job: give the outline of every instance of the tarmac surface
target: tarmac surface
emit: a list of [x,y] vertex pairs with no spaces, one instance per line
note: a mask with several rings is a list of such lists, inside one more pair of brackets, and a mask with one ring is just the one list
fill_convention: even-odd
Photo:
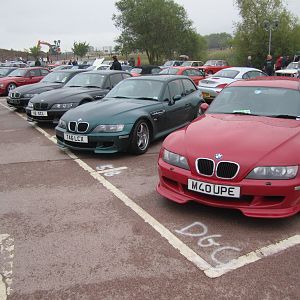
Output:
[[135,156],[124,153],[109,155],[96,155],[92,153],[63,151],[56,147],[54,125],[27,123],[25,112],[8,109],[4,96],[0,98],[0,275],[0,299],[200,299],[300,299],[300,214],[286,219],[268,220],[244,217],[239,211],[207,207],[194,203],[178,205],[160,196],[155,190],[158,181],[157,160],[162,140],[153,143],[145,155]]

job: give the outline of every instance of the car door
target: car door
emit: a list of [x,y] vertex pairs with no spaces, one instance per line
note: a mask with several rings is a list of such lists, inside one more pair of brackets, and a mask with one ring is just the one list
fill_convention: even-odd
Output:
[[169,98],[164,97],[164,105],[166,112],[166,125],[167,129],[175,128],[185,123],[189,115],[190,115],[191,105],[186,99],[186,95],[184,89],[182,79],[176,79],[169,82],[166,88],[165,94]]
[[31,82],[31,84],[39,82],[43,77],[41,74],[40,69],[34,69],[29,71],[29,75],[28,80],[30,84]]

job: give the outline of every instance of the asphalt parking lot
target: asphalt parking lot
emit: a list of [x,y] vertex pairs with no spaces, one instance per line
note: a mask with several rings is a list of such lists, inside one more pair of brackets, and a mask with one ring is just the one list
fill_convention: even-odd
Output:
[[1,176],[0,189],[0,299],[300,299],[299,270],[300,249],[299,214],[288,219],[268,220],[247,218],[238,211],[212,208],[193,203],[182,206],[164,199],[155,190],[158,179],[156,162],[162,141],[154,142],[146,154],[137,157],[128,154],[100,155],[89,153],[61,151],[55,144],[54,126],[27,123],[24,112],[9,110],[3,96],[0,100],[0,172]]

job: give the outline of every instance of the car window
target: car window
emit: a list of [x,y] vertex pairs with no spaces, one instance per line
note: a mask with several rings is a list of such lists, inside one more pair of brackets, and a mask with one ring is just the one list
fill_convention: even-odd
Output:
[[123,79],[126,79],[132,77],[130,74],[122,74]]
[[263,76],[265,76],[265,74],[261,72],[257,71],[250,71],[246,73],[242,76],[243,79],[247,79]]
[[175,81],[171,81],[168,85],[171,99],[175,98],[173,97],[178,95],[183,96],[185,94],[183,89],[183,85],[181,80],[173,80]]
[[45,69],[41,69],[40,71],[41,71],[42,76],[47,76],[45,75],[49,74],[49,71]]
[[163,101],[169,101],[170,99],[170,97],[169,88],[167,87],[164,92],[163,96],[162,100],[163,98]]
[[184,89],[184,93],[187,95],[195,91],[196,91],[196,89],[194,85],[191,81],[187,79],[183,79],[182,81]]
[[112,88],[119,83],[119,82],[123,80],[122,74],[118,73],[120,74],[112,74],[110,77],[111,88]]
[[159,68],[154,68],[151,70],[151,74],[157,74],[162,70]]
[[41,76],[40,69],[34,69],[29,71],[29,76],[34,77]]

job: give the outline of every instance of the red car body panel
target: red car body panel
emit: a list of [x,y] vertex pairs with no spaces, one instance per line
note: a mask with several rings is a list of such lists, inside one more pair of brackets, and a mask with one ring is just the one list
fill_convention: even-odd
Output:
[[[169,199],[182,204],[190,201],[194,201],[211,206],[238,209],[245,215],[253,217],[277,218],[290,216],[300,212],[300,169],[294,179],[284,180],[268,180],[246,179],[247,175],[257,166],[300,166],[300,121],[295,119],[272,118],[261,116],[245,116],[230,114],[206,114],[201,116],[186,127],[171,134],[164,140],[158,161],[159,175],[160,179],[157,190],[160,194]],[[239,163],[240,168],[237,176],[230,180],[217,178],[215,174],[210,177],[199,174],[196,167],[196,158],[208,158],[216,163],[220,162],[214,156],[221,152],[223,156],[222,160]],[[235,199],[209,195],[192,191],[187,188],[188,178],[217,185],[235,186],[240,187],[241,194],[240,198]],[[258,86],[283,87],[298,90],[300,99],[300,80],[250,80],[235,82],[230,86]],[[185,156],[191,170],[186,170],[166,163],[162,157],[163,149]]]
[[[213,63],[211,65],[207,65],[206,66],[207,62],[202,66],[197,68],[204,71],[205,71],[205,73],[209,75],[214,74],[219,71],[223,69],[231,67],[226,63],[228,62],[221,60],[209,60]],[[221,63],[218,63],[219,62]]]
[[196,85],[198,85],[199,81],[205,78],[205,76],[196,76],[184,74],[188,71],[191,70],[197,70],[199,72],[200,67],[193,67],[177,66],[175,67],[170,67],[167,69],[175,69],[177,70],[176,75],[185,75],[191,78]]
[[7,89],[8,85],[12,83],[16,85],[16,87],[29,84],[33,84],[38,82],[46,75],[42,76],[36,76],[28,77],[30,71],[36,69],[43,69],[49,71],[48,69],[39,67],[34,67],[30,68],[22,68],[22,70],[27,71],[24,77],[12,77],[8,76],[6,77],[0,78],[0,84],[3,84],[3,86],[0,86],[0,95],[5,94],[7,93]]

